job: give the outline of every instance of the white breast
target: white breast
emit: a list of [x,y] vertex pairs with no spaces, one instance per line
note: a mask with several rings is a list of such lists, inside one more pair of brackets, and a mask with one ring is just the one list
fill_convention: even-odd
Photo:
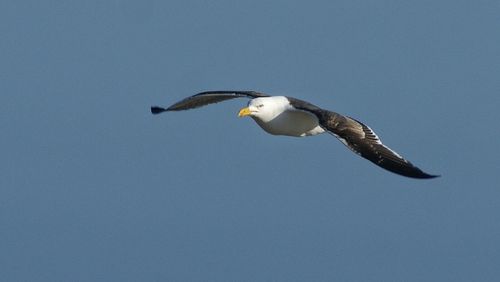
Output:
[[267,121],[263,121],[257,117],[253,117],[260,127],[267,132],[274,135],[282,135],[299,137],[315,135],[325,132],[319,125],[318,120],[316,116],[310,113],[302,111],[296,110],[286,110],[273,118],[273,119]]

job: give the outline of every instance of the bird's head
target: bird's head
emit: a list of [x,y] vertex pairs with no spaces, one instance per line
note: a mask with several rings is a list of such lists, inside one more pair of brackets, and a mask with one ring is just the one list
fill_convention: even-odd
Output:
[[274,119],[278,115],[284,111],[285,111],[287,107],[290,107],[288,99],[282,96],[274,96],[270,97],[261,97],[250,100],[247,107],[241,109],[238,114],[239,117],[243,117],[248,116],[259,119],[263,121],[268,121]]

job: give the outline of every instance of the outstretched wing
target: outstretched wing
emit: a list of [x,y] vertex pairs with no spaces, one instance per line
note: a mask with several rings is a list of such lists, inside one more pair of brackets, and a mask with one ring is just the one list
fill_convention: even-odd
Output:
[[424,172],[390,148],[384,145],[371,128],[356,120],[333,112],[322,110],[319,114],[320,125],[327,131],[336,137],[349,148],[360,156],[369,160],[379,166],[394,173],[413,178],[434,178],[438,175],[431,175]]
[[167,111],[176,111],[192,109],[201,107],[206,105],[220,102],[231,99],[243,97],[249,98],[251,99],[259,97],[268,97],[268,95],[261,93],[253,91],[205,91],[197,94],[186,98],[174,104],[167,108],[155,106],[150,107],[153,114],[158,114]]

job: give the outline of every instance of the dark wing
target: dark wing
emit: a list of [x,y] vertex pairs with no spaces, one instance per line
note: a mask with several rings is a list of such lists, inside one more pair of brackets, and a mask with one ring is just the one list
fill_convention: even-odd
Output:
[[431,175],[424,172],[397,153],[383,144],[373,130],[364,124],[354,119],[329,111],[322,110],[316,113],[319,119],[320,125],[327,131],[336,137],[349,148],[356,153],[366,159],[387,170],[407,177],[424,179],[437,177],[437,175]]
[[384,145],[372,129],[357,120],[334,113],[329,119],[321,123],[322,127],[335,136],[349,148],[356,153],[383,168],[390,171],[407,177],[424,179],[437,177],[437,175],[431,175],[424,172],[390,148]]
[[176,111],[192,109],[201,107],[206,105],[220,102],[231,99],[243,97],[249,98],[268,97],[268,95],[261,93],[253,91],[205,91],[197,94],[186,98],[174,104],[167,108],[164,108],[156,106],[151,107],[151,113],[156,114],[167,111]]

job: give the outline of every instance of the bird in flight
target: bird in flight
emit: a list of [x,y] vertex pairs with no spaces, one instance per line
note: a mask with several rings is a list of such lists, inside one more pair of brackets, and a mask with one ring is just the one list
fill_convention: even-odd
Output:
[[248,105],[240,110],[238,115],[242,117],[249,116],[266,132],[273,135],[281,135],[299,137],[312,136],[326,132],[334,136],[355,153],[381,167],[394,173],[411,178],[428,179],[438,177],[438,175],[427,174],[397,153],[382,143],[380,139],[371,128],[356,119],[323,109],[308,102],[285,96],[272,96],[254,91],[206,91],[186,98],[166,108],[155,106],[151,106],[151,113],[158,114],[163,112],[188,110],[219,102],[236,98],[250,98]]

